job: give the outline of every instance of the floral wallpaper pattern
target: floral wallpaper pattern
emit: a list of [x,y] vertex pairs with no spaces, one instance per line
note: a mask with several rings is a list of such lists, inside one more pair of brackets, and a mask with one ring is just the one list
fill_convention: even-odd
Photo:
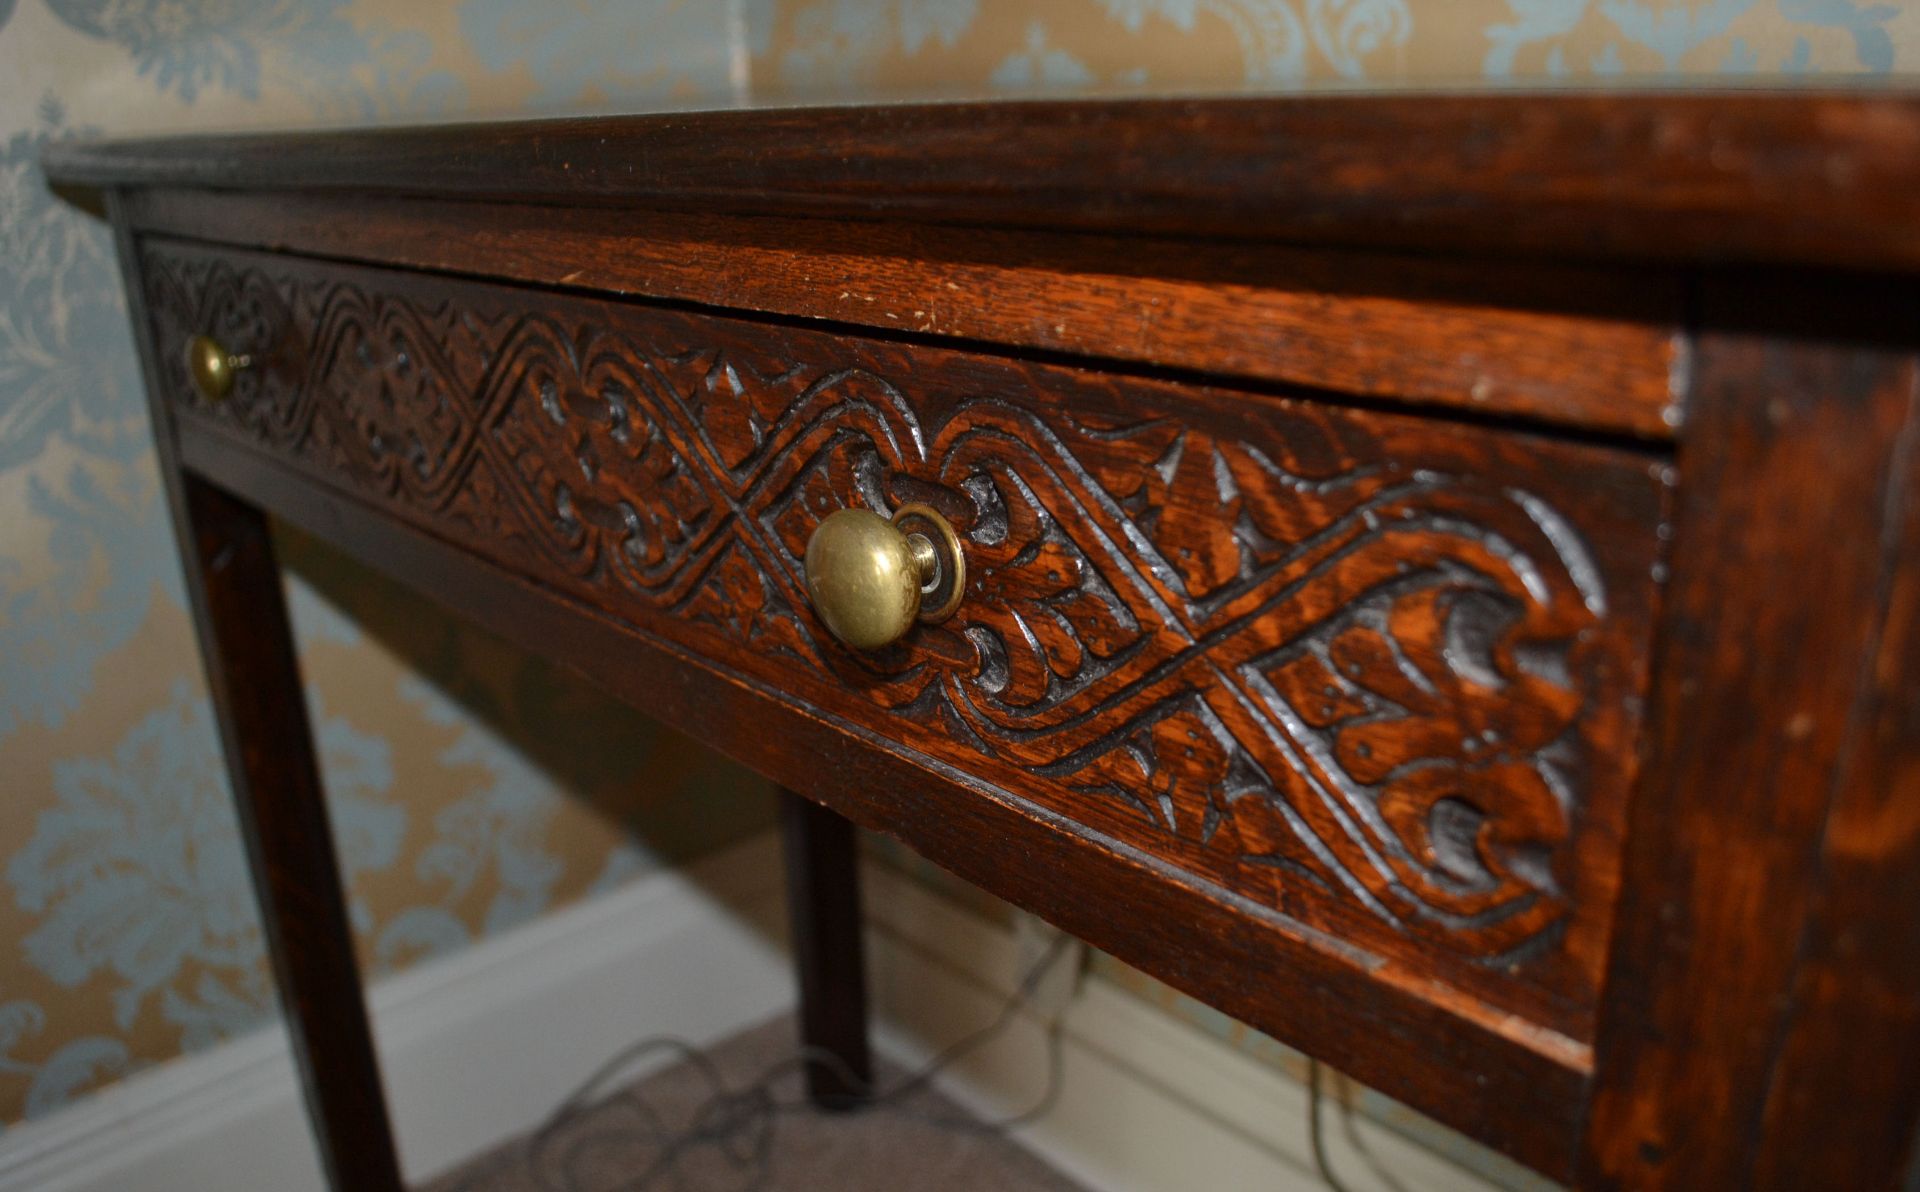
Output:
[[[122,1074],[240,1033],[272,1012],[272,987],[182,597],[109,236],[46,190],[35,157],[47,140],[98,132],[309,125],[773,102],[1054,93],[1181,92],[1345,86],[1649,82],[1799,75],[1892,77],[1920,62],[1920,6],[1849,0],[852,0],[0,0],[0,1018],[0,1124],[39,1116]],[[284,535],[291,595],[359,944],[376,973],[445,952],[763,827],[768,809],[760,782],[295,534]]]

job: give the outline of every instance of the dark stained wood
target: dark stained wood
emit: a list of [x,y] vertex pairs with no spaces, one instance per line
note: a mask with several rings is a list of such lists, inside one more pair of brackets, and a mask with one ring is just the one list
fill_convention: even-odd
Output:
[[1712,286],[1706,300],[1670,590],[1666,598],[1647,744],[1650,757],[1632,807],[1622,898],[1602,1018],[1582,1185],[1611,1188],[1889,1188],[1898,1183],[1911,1151],[1920,996],[1913,895],[1920,870],[1913,640],[1916,399],[1915,338],[1920,312],[1910,290],[1825,291],[1814,309],[1806,288],[1747,278]]
[[[146,334],[143,302],[136,288],[130,299],[150,398],[162,479],[182,554],[186,591],[198,634],[262,924],[323,1168],[339,1192],[399,1192],[401,1180],[355,957],[346,903],[328,819],[292,634],[266,516],[260,509],[181,469],[173,419],[159,375],[158,348]],[[119,243],[123,271],[137,277],[135,250],[122,220]]]
[[[175,512],[322,1144],[340,1186],[392,1187],[390,1147],[261,511],[283,516],[814,799],[787,799],[809,1037],[850,1052],[865,1040],[844,987],[858,964],[847,820],[880,832],[1157,977],[1556,1177],[1590,1188],[1912,1188],[1920,1107],[1920,329],[1920,97],[1799,93],[1121,101],[703,114],[502,126],[55,147],[55,177],[142,188],[112,197]],[[800,563],[809,531],[837,507],[936,505],[964,536],[969,588],[956,616],[868,656],[839,648],[808,612]],[[205,333],[257,359],[218,405],[190,393],[177,345]]]
[[777,794],[787,880],[791,938],[798,979],[800,1036],[802,1044],[833,1057],[838,1063],[813,1062],[805,1070],[809,1099],[828,1111],[856,1109],[869,1099],[874,1088],[869,1040],[857,839],[853,823],[831,810],[783,787]]
[[353,196],[159,191],[136,195],[128,207],[135,227],[200,239],[674,300],[1248,378],[1491,417],[1518,417],[1652,439],[1670,438],[1682,415],[1676,400],[1686,370],[1678,278],[1656,272],[1444,262],[1424,258],[1104,236],[659,212],[647,213]]
[[824,709],[795,704],[777,688],[484,561],[219,431],[194,423],[181,431],[185,463],[510,640],[575,669],[598,685],[868,829],[892,836],[948,869],[1129,963],[1554,1177],[1569,1178],[1587,1070],[1585,1049],[1507,1014],[1493,1015],[1413,971],[1327,937],[1304,939],[1286,921],[1184,882],[1135,848],[1096,845],[1048,809]]
[[[1138,849],[1183,877],[1402,967],[1445,1000],[1464,992],[1581,1044],[1589,1038],[1615,886],[1621,817],[1650,626],[1662,462],[1642,454],[757,323],[352,267],[152,242],[143,260],[160,341],[209,334],[260,361],[219,404],[196,398],[181,361],[163,379],[184,417],[258,444],[444,538],[1049,808],[1107,846]],[[822,632],[808,608],[800,561],[813,528],[834,509],[933,503],[967,539],[968,592],[956,616],[879,653],[850,652]]]
[[43,160],[60,183],[404,193],[755,214],[812,215],[1208,236],[1534,257],[1609,257],[1687,262],[1760,261],[1883,269],[1920,265],[1920,101],[1904,94],[1694,94],[1329,96],[1262,99],[1062,101],[719,112],[274,136],[202,137],[50,146]]
[[181,538],[192,545],[186,581],[209,670],[209,683],[266,940],[324,1170],[340,1192],[401,1188],[397,1160],[356,961],[345,900],[267,519],[260,510],[189,474],[178,481],[185,510]]
[[[1815,884],[1783,1038],[1773,1065],[1758,1141],[1753,1186],[1772,1189],[1914,1187],[1920,1156],[1916,1153],[1920,1098],[1920,679],[1920,451],[1920,418],[1911,413],[1892,452],[1884,526],[1889,532],[1884,615],[1850,722],[1850,733],[1815,863]],[[1912,326],[1920,326],[1920,309],[1908,308]]]

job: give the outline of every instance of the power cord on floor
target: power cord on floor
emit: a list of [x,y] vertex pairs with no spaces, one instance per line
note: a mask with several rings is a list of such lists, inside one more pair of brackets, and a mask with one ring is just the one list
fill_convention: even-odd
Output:
[[[1309,1058],[1309,1083],[1308,1122],[1312,1153],[1319,1176],[1333,1192],[1349,1192],[1348,1188],[1333,1171],[1326,1144],[1324,1125],[1323,1066],[1320,1061]],[[1376,1176],[1390,1192],[1407,1192],[1404,1186],[1388,1172],[1353,1130],[1349,1122],[1349,1141],[1365,1160]]]
[[[577,1192],[577,1167],[596,1149],[637,1138],[659,1146],[658,1154],[632,1179],[614,1186],[624,1192],[642,1192],[669,1178],[685,1188],[679,1165],[693,1151],[709,1147],[746,1178],[745,1191],[763,1187],[771,1175],[776,1126],[780,1116],[815,1110],[809,1100],[776,1096],[776,1083],[812,1067],[830,1071],[850,1088],[866,1085],[835,1054],[816,1047],[801,1047],[740,1088],[731,1088],[706,1050],[679,1038],[659,1036],[636,1041],[611,1057],[567,1096],[521,1147],[467,1176],[451,1192],[469,1192],[523,1155],[528,1172],[544,1192]],[[863,1112],[886,1110],[951,1130],[998,1135],[1043,1117],[1058,1100],[1064,1071],[1060,1019],[1056,1016],[1048,1028],[1047,1086],[1034,1106],[995,1122],[949,1113],[915,1111],[901,1104],[967,1055],[1001,1035],[1033,997],[1042,981],[1075,941],[1060,934],[1032,966],[989,1023],[939,1052],[924,1066],[890,1089],[868,1086]],[[673,1131],[636,1090],[602,1100],[603,1089],[638,1061],[664,1052],[678,1056],[706,1085],[706,1096],[687,1125]],[[584,1131],[567,1130],[589,1113],[610,1118],[616,1111],[627,1121]]]

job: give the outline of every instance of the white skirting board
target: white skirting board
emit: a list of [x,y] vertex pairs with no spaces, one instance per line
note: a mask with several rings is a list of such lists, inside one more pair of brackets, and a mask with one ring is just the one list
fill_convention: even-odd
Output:
[[[406,1175],[416,1183],[539,1123],[557,1103],[620,1047],[650,1034],[669,1034],[709,1043],[790,1008],[794,994],[784,949],[781,869],[775,836],[763,834],[678,871],[663,872],[373,984],[369,1001]],[[282,1027],[277,1026],[147,1070],[57,1113],[0,1134],[0,1192],[257,1192],[325,1192]]]
[[[1052,1111],[1014,1136],[1086,1187],[1103,1192],[1293,1192],[1327,1192],[1315,1166],[1308,1123],[1309,1092],[1299,1081],[1097,977],[1086,981],[1059,1008],[1064,1078]],[[864,876],[878,1045],[911,1069],[940,1049],[992,1019],[1032,961],[1012,932],[890,870],[870,865]],[[1359,1115],[1348,1115],[1331,1095],[1323,1105],[1323,1137],[1334,1174],[1350,1192],[1489,1192],[1497,1188],[1548,1189],[1555,1185],[1478,1146],[1475,1173]],[[990,1121],[1034,1105],[1046,1084],[1046,1017],[1055,1007],[1043,1005],[935,1083],[967,1108]]]
[[[405,1169],[411,1182],[430,1177],[541,1121],[560,1099],[622,1045],[653,1033],[711,1042],[790,1008],[793,992],[786,958],[777,841],[769,832],[674,873],[662,873],[373,985],[370,1000]],[[1045,1081],[1044,1013],[1062,1014],[1065,1083],[1053,1112],[1017,1137],[1091,1189],[1136,1192],[1321,1189],[1305,1127],[1307,1098],[1300,1083],[1097,978],[1081,985],[1062,1006],[1040,1007],[938,1082],[949,1094],[982,1115],[996,1116],[1028,1105]],[[323,1190],[282,1030],[277,1027],[146,1071],[51,1116],[0,1135],[0,1192],[222,1192],[227,1189]],[[1023,953],[1013,931],[870,862],[864,875],[878,1047],[908,1068],[992,1018],[1018,979]],[[1393,1187],[1375,1174],[1376,1163],[1404,1189],[1482,1192],[1495,1186],[1392,1132],[1329,1107],[1326,1132],[1332,1163],[1352,1192]]]

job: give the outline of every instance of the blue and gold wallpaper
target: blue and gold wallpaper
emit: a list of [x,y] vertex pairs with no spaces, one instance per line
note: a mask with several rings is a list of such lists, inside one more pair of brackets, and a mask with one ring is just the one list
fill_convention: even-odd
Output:
[[[52,198],[35,162],[48,140],[104,132],[322,125],[740,104],[1049,93],[1162,93],[1346,86],[1620,84],[1805,76],[1885,82],[1920,63],[1920,5],[1844,0],[802,0],[0,0],[0,1124],[39,1116],[120,1075],[239,1033],[272,1012],[270,981],[187,618],[109,240],[101,226]],[[285,537],[290,588],[359,944],[372,971],[392,971],[742,836],[767,822],[766,793],[758,781],[305,540]]]

